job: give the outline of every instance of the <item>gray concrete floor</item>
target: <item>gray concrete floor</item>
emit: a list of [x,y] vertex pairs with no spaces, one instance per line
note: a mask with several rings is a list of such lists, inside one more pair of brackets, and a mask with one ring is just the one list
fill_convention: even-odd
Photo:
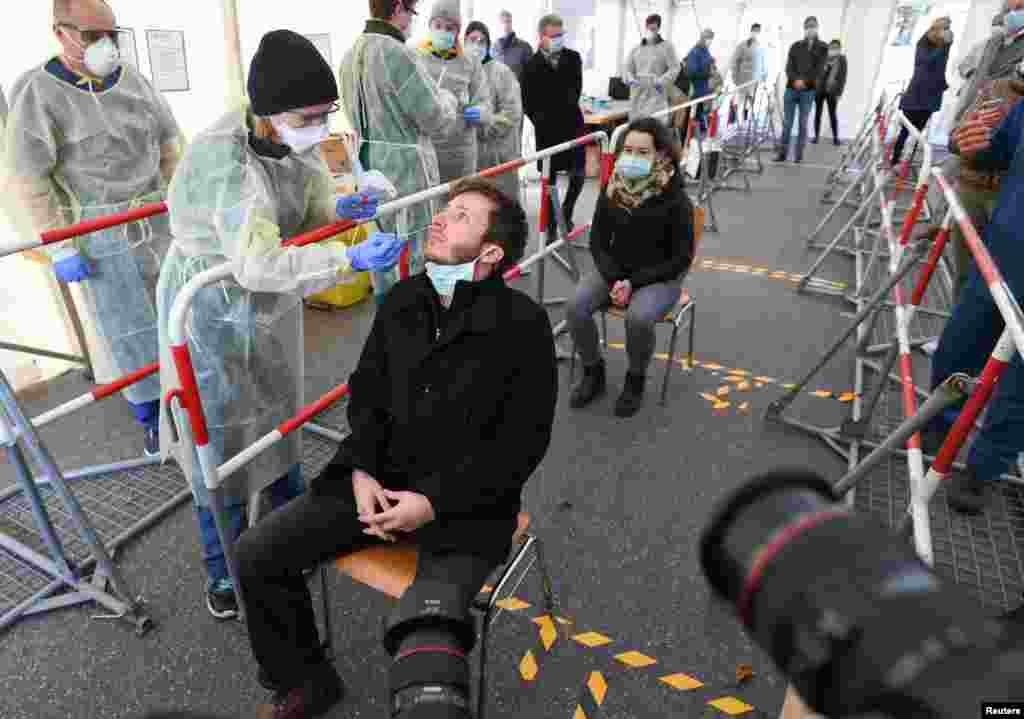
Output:
[[[591,649],[563,637],[546,653],[531,619],[543,613],[535,573],[515,594],[530,606],[503,614],[494,627],[490,667],[491,716],[569,719],[580,702],[591,717],[721,716],[707,702],[731,696],[755,708],[748,716],[776,717],[785,683],[725,611],[713,605],[697,562],[696,541],[715,501],[760,470],[779,464],[811,465],[836,480],[845,466],[819,442],[762,423],[763,410],[782,390],[775,384],[730,397],[731,407],[716,413],[699,393],[716,392],[726,379],[703,367],[686,374],[676,366],[666,408],[655,402],[664,363],[656,359],[650,375],[648,404],[637,417],[623,422],[610,413],[626,368],[624,351],[608,349],[610,395],[583,411],[569,411],[567,362],[553,441],[544,463],[526,487],[524,501],[537,535],[544,541],[554,583],[574,634],[595,630],[613,641]],[[25,619],[0,635],[0,714],[4,719],[134,717],[157,708],[187,709],[233,717],[251,716],[253,704],[264,698],[240,623],[218,623],[206,613],[195,520],[187,503],[124,549],[118,560],[134,590],[145,598],[158,627],[143,639],[119,623],[92,620],[93,607],[80,607]],[[697,301],[697,359],[789,382],[796,381],[845,325],[832,301],[794,294],[792,282],[696,266],[687,284]],[[715,198],[721,234],[704,233],[700,257],[799,273],[810,264],[802,238],[818,221],[821,184],[837,149],[812,145],[807,148],[807,167],[769,165],[762,177],[752,176],[753,194],[723,192]],[[337,664],[351,695],[330,717],[375,717],[386,712],[386,655],[378,643],[380,617],[389,605],[385,599],[341,576],[332,577]],[[125,404],[114,398],[42,433],[64,468],[140,455],[141,443]],[[335,314],[306,310],[307,400],[343,380],[354,366],[373,317],[372,302]],[[50,384],[46,392],[25,401],[31,415],[85,391],[80,375],[71,373]],[[832,400],[809,399],[801,412],[839,423],[845,408]],[[849,389],[851,365],[843,358],[826,370],[821,385],[840,391]],[[548,268],[547,296],[569,295],[572,285],[553,265]],[[599,710],[584,684],[598,671],[609,687]],[[658,679],[682,672],[704,683],[695,690],[674,689]],[[522,680],[518,664],[528,650],[538,659],[539,673],[533,683]],[[613,657],[635,649],[657,663],[632,669]],[[576,215],[580,221],[591,213],[597,187],[590,181]],[[753,666],[754,677],[737,687],[736,670],[741,663]],[[611,341],[624,341],[621,323],[610,321]],[[0,488],[12,482],[11,468],[0,464]],[[533,292],[537,274],[517,282],[524,291]],[[838,261],[833,277],[849,279],[849,267]],[[585,252],[576,253],[586,268],[592,267]],[[562,319],[563,309],[552,308],[552,319]]]

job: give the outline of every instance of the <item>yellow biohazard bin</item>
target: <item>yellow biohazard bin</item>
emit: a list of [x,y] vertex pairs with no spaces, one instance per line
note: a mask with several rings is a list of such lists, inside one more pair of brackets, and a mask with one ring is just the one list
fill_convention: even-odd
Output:
[[[307,301],[310,305],[328,308],[342,308],[352,306],[366,299],[371,293],[371,282],[369,273],[361,272],[350,275],[333,288],[308,297]],[[336,238],[348,246],[352,246],[367,239],[369,232],[376,229],[375,224],[361,225],[340,235]]]

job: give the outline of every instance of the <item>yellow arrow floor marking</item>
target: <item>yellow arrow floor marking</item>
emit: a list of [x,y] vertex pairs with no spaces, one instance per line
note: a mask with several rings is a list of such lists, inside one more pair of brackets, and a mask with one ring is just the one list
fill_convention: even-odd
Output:
[[705,686],[702,682],[693,677],[683,673],[676,673],[659,678],[660,681],[678,690],[690,690]]
[[602,675],[599,671],[592,671],[588,680],[587,685],[598,706],[602,705],[605,698],[608,686]]
[[740,700],[733,697],[724,697],[708,702],[708,704],[731,716],[738,716],[753,711],[754,707],[745,703]]

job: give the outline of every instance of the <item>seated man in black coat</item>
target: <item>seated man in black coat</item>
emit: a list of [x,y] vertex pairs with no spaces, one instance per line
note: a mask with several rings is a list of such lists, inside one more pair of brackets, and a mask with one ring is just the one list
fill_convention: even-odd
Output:
[[469,180],[453,189],[447,209],[434,217],[426,245],[427,272],[398,283],[379,309],[355,372],[351,375],[348,413],[351,432],[324,473],[313,482],[308,493],[270,515],[242,536],[238,549],[239,570],[253,652],[261,667],[260,682],[279,694],[267,717],[316,717],[342,697],[341,680],[323,656],[303,570],[370,545],[406,536],[420,547],[417,581],[450,582],[472,601],[491,572],[507,558],[517,522],[522,487],[544,457],[551,438],[558,382],[554,340],[547,312],[530,297],[505,285],[502,274],[522,257],[529,229],[523,208],[483,180]]

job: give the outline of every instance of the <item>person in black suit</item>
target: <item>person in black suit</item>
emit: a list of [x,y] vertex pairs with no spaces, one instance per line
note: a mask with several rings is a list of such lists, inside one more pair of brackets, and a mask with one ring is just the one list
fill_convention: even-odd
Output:
[[[522,88],[524,111],[535,127],[537,149],[543,149],[575,139],[583,135],[585,128],[580,103],[582,91],[582,59],[579,53],[564,46],[565,40],[564,23],[560,16],[552,14],[542,17],[538,24],[538,31],[541,38],[540,46],[527,63],[523,71]],[[563,171],[569,173],[570,181],[563,208],[569,231],[575,227],[572,219],[575,206],[583,187],[585,172],[585,148],[581,146],[551,157],[549,181],[554,188],[558,172]]]

